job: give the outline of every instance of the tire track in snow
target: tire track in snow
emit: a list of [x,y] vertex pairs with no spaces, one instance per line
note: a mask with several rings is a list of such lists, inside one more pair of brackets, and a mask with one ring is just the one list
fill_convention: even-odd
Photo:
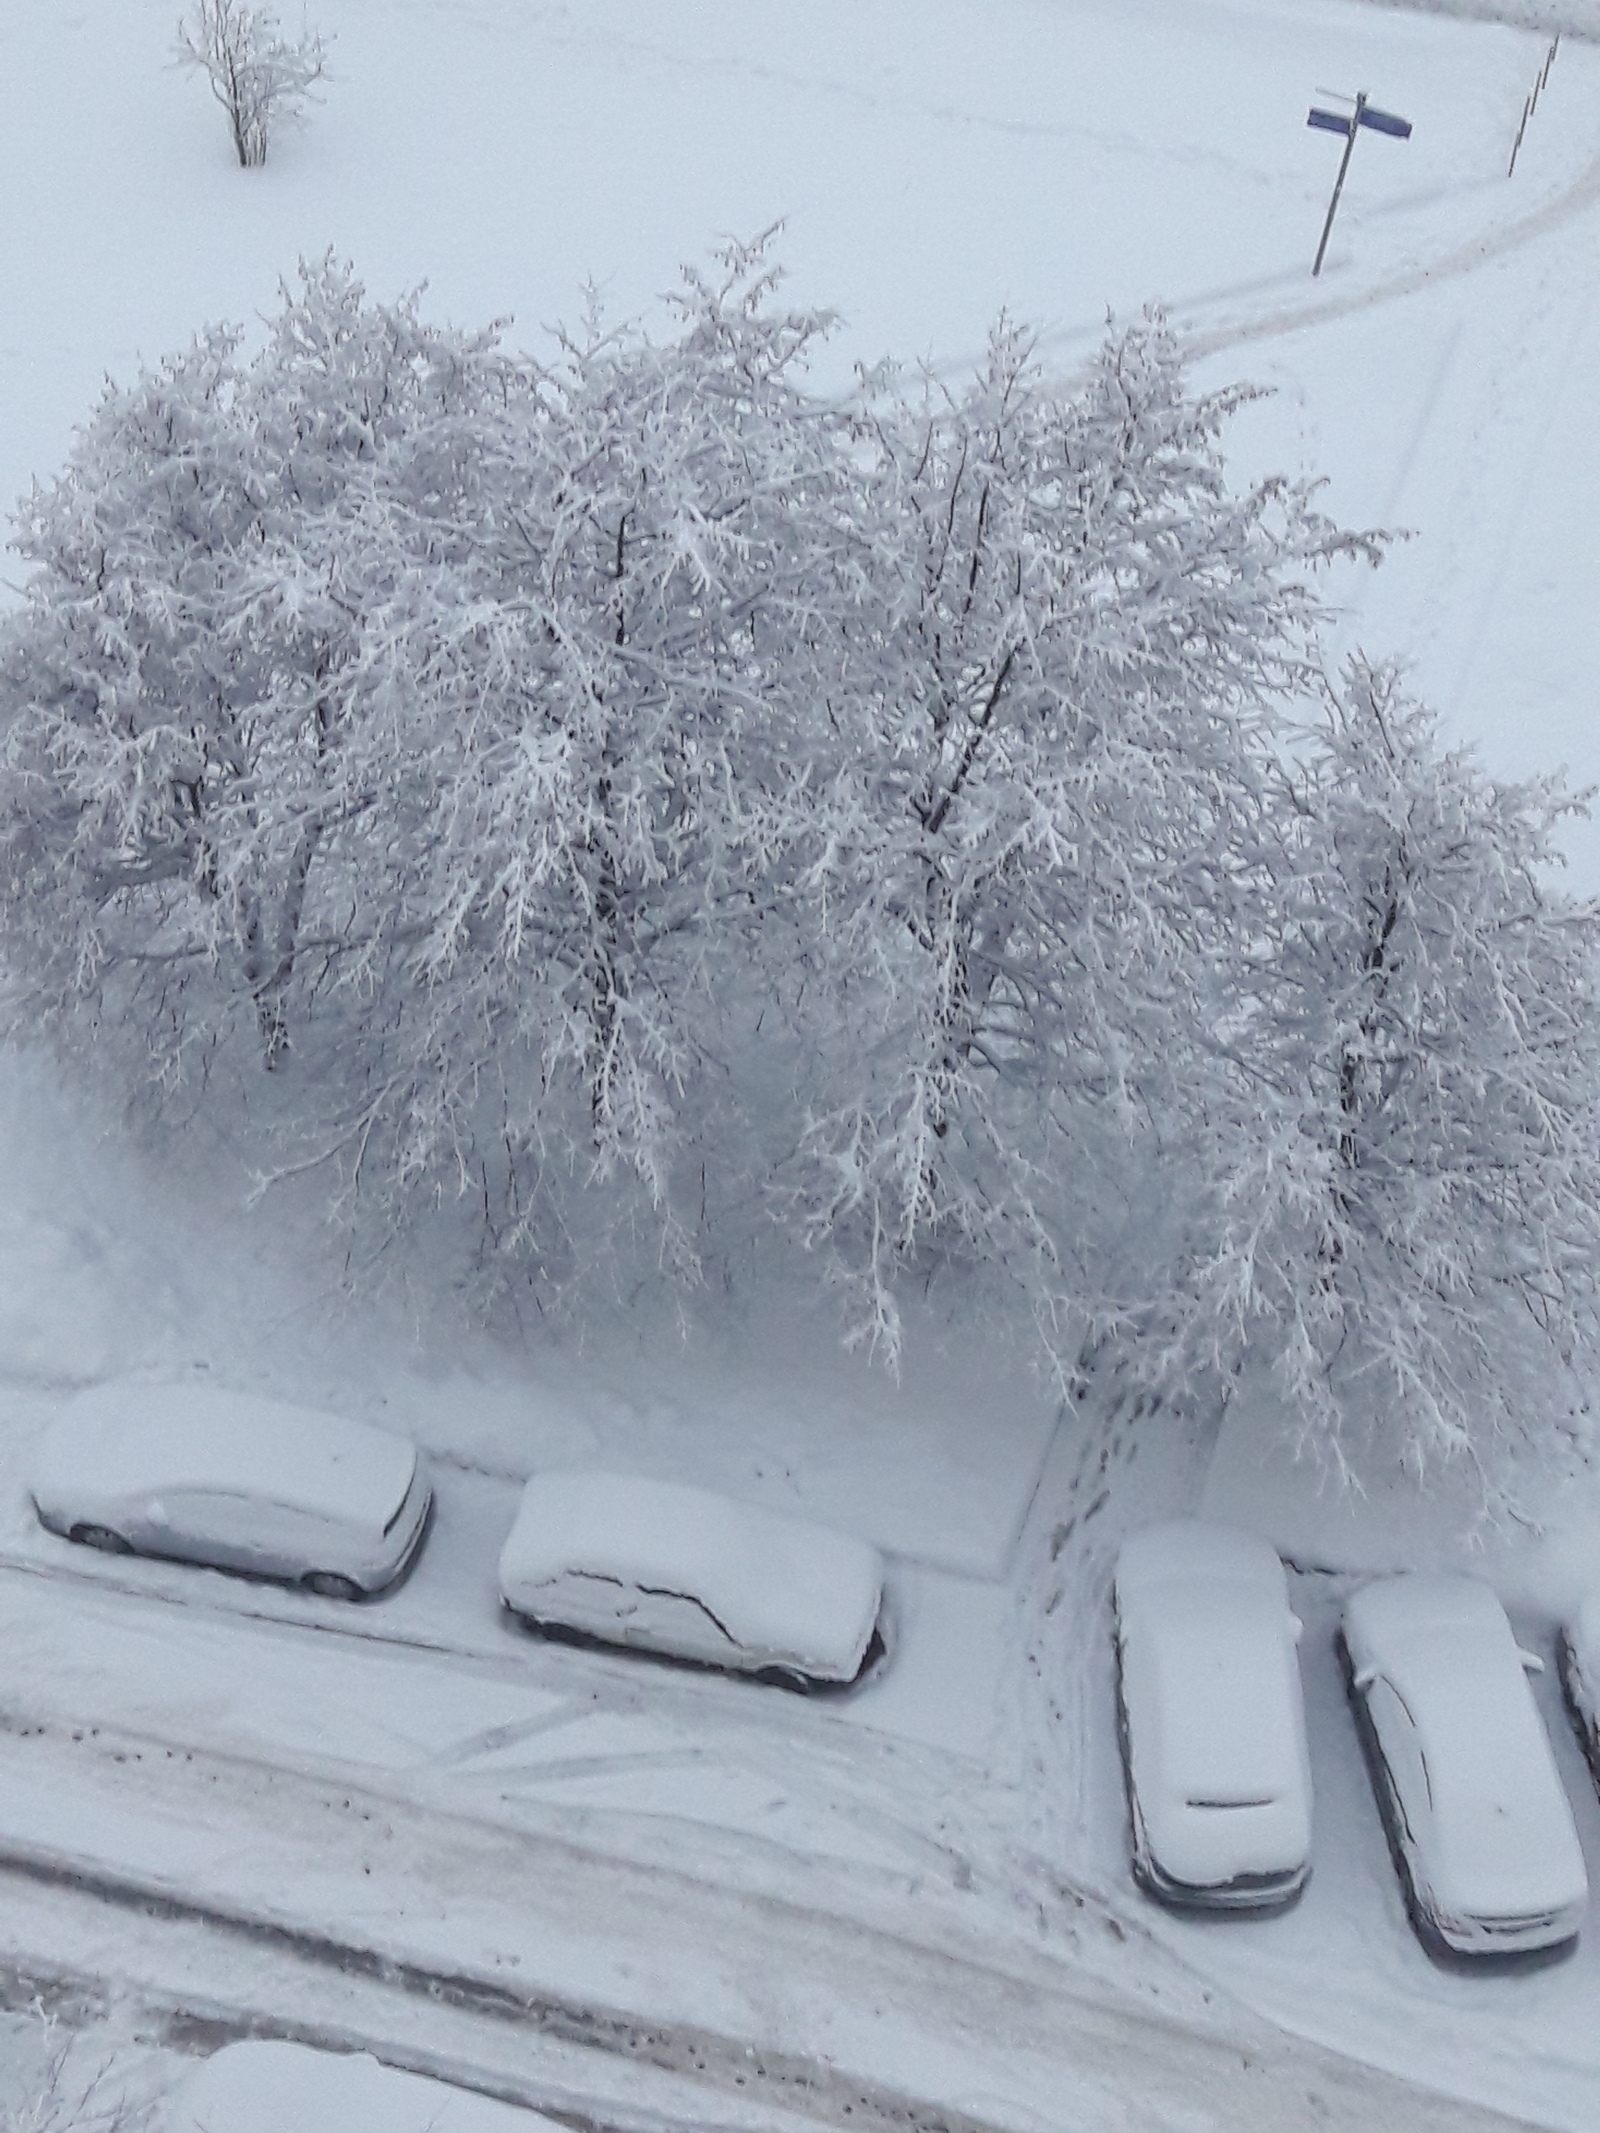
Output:
[[[525,2030],[475,2019],[435,1998],[421,2001],[343,1972],[251,1955],[230,1962],[228,1981],[218,1980],[217,1939],[203,1926],[106,1905],[85,1890],[10,1876],[7,1907],[11,1946],[0,1951],[0,2011],[30,2016],[91,2039],[114,2072],[126,2044],[203,2058],[233,2041],[270,2038],[340,2053],[367,2052],[387,2065],[533,2111],[578,2133],[796,2133],[814,2121],[762,2107],[741,2095],[737,2121],[720,2114],[717,2099],[699,2084],[648,2073],[634,2061],[619,2069],[591,2053],[558,2048],[546,2040],[530,2051]],[[71,1960],[26,1953],[18,1940],[56,1938],[63,1924],[76,1952]]]
[[[720,2089],[751,2089],[826,2124],[882,2129],[882,2133],[997,2133],[989,2122],[848,2079],[818,2062],[750,2046],[693,2027],[636,2021],[607,2008],[510,1985],[465,1970],[443,1969],[387,1953],[371,1943],[305,1928],[161,1888],[151,1881],[0,1842],[0,1873],[47,1887],[62,1887],[150,1919],[198,1924],[226,1938],[239,1939],[304,1965],[383,1985],[389,1991],[537,2033],[542,2038],[622,2058],[659,2072],[693,2075]],[[178,2004],[165,2009],[165,2038],[200,2035],[215,2040],[259,2033],[249,2013]],[[323,2024],[300,2030],[297,2040],[325,2046],[331,2041]],[[502,2100],[527,2104],[535,2098],[501,2091]],[[411,2071],[436,2072],[436,2066],[412,2064]]]
[[[242,1618],[256,1634],[290,1639],[312,1631],[312,1650],[378,1648],[400,1659],[440,1660],[556,1701],[529,1718],[466,1733],[392,1766],[361,1763],[371,1779],[418,1798],[465,1786],[501,1827],[522,1827],[544,1808],[566,1811],[571,1778],[714,1775],[782,1797],[786,1812],[776,1821],[738,1814],[696,1822],[703,1843],[723,1832],[734,1845],[754,1846],[776,1861],[806,1860],[893,1884],[930,1875],[963,1886],[999,1871],[989,1817],[996,1781],[981,1765],[943,1749],[820,1712],[746,1683],[528,1640],[521,1651],[421,1635],[352,1609],[329,1608],[328,1619],[228,1594],[225,1606],[195,1593],[139,1584],[92,1558],[83,1568],[0,1554],[0,1567],[47,1586],[150,1603],[213,1626]],[[689,1818],[642,1810],[623,1797],[604,1808],[624,1850],[656,1849],[650,1835]],[[176,1741],[141,1731],[140,1737],[165,1748],[206,1748],[205,1740]],[[275,1750],[250,1744],[266,1768]],[[85,1732],[94,1718],[74,1714]],[[57,1697],[57,1719],[70,1716]]]
[[1565,400],[1577,352],[1587,330],[1593,307],[1595,286],[1592,279],[1585,284],[1565,335],[1552,383],[1540,396],[1540,412],[1531,445],[1519,454],[1514,500],[1500,515],[1501,530],[1484,597],[1475,602],[1451,697],[1458,701],[1463,697],[1468,677],[1474,672],[1489,624],[1500,603],[1500,598],[1556,420]]
[[[731,2116],[749,2133],[819,2124],[878,2133],[1154,2133],[1329,2133],[1403,2124],[1409,2133],[1509,2133],[1510,2122],[1291,2037],[1196,1984],[1153,1944],[1140,1954],[1136,1989],[1097,1975],[1067,1954],[1015,1944],[995,1967],[952,1924],[914,1941],[674,1876],[622,1872],[603,1860],[575,1878],[549,1843],[518,1853],[476,1846],[442,1815],[370,1830],[367,1802],[277,1773],[278,1814],[299,1858],[282,1858],[262,1810],[237,1823],[202,1789],[194,1803],[208,1844],[170,1846],[176,1803],[164,1778],[161,1822],[141,1820],[138,1783],[101,1800],[55,1743],[12,1733],[0,1746],[9,1834],[0,1838],[0,1951],[27,1932],[67,1962],[63,1940],[91,1950],[93,1970],[120,1941],[118,1969],[166,2042],[194,2050],[229,2034],[285,2033],[286,2007],[303,2041],[376,2048],[380,2056],[430,2072],[553,2109],[546,2049],[558,2054],[568,2101],[639,2078],[696,2087],[715,2108],[693,2116],[568,2110],[571,2125],[712,2130]],[[90,1856],[13,1822],[28,1782],[49,1785],[62,1820],[118,1842]],[[592,1955],[619,1901],[631,1926],[626,1957],[597,1974]],[[264,1846],[274,1852],[272,1889],[295,1884],[296,1910],[285,1915],[262,1892]],[[349,1881],[359,1853],[370,1850],[374,1879]],[[361,1836],[337,1858],[339,1827]],[[188,1989],[171,1989],[182,1956]]]
[[[0,1876],[46,1890],[61,1890],[146,1920],[201,1928],[220,1940],[566,2046],[700,2082],[733,2096],[748,2093],[815,2121],[888,2133],[995,2133],[989,2122],[841,2072],[826,2061],[659,2014],[634,2013],[625,2004],[523,1980],[517,1956],[483,1950],[475,1959],[429,1960],[415,1944],[430,1878],[467,1904],[524,1880],[535,1895],[529,1923],[559,1935],[562,1929],[539,1904],[560,1873],[588,1912],[587,1878],[608,1879],[639,1905],[649,1891],[683,1920],[687,1959],[696,1899],[722,1914],[726,1933],[731,1909],[805,1929],[839,1930],[834,1920],[786,1901],[694,1883],[688,1874],[616,1861],[559,1838],[537,1837],[374,1791],[356,1781],[201,1751],[113,1728],[63,1728],[13,1712],[0,1713],[0,1737],[24,1776],[39,1758],[60,1775],[59,1751],[119,1773],[112,1814],[131,1806],[142,1769],[170,1824],[174,1789],[194,1789],[193,1822],[213,1831],[242,1806],[241,1852],[272,1842],[272,1820],[292,1830],[312,1862],[341,1846],[350,1855],[335,1862],[365,1903],[340,1903],[326,1874],[314,1903],[290,1913],[241,1884],[219,1893],[237,1855],[232,1843],[204,1869],[173,1866],[159,1829],[146,1861],[82,1853],[8,1828],[0,1805]],[[393,1933],[351,1931],[343,1921],[364,1912],[368,1920],[388,1918]],[[280,1887],[306,1877],[287,1860],[278,1870]],[[479,1930],[505,1938],[505,1917]],[[631,1961],[616,1968],[618,1980],[635,1975]],[[320,2023],[303,2041],[327,2040]]]
[[1173,321],[1191,361],[1362,313],[1465,276],[1560,229],[1600,203],[1600,158],[1598,154],[1571,184],[1550,201],[1511,222],[1458,245],[1434,259],[1405,268],[1359,290],[1284,308],[1225,326],[1202,328]]

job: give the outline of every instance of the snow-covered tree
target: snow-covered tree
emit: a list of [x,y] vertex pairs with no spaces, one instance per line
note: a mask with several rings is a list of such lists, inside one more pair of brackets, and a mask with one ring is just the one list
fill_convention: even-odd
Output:
[[1319,608],[1310,580],[1332,556],[1362,548],[1317,516],[1306,489],[1275,481],[1235,494],[1224,478],[1218,435],[1244,394],[1190,397],[1171,335],[1157,317],[1111,339],[1075,397],[1047,390],[1027,334],[1003,324],[970,390],[887,407],[872,429],[872,590],[849,634],[837,701],[844,760],[824,792],[805,795],[815,820],[815,953],[829,976],[813,998],[837,1020],[798,1167],[801,1215],[856,1293],[858,1333],[895,1351],[895,1280],[934,1251],[1008,1269],[1031,1300],[1054,1352],[1069,1357],[1106,1312],[1120,1316],[1110,1271],[1118,1220],[1210,1005],[1193,988],[1234,921],[1240,818],[1259,804],[1260,728],[1301,685]]
[[[846,513],[849,470],[842,425],[801,394],[791,375],[825,321],[779,306],[760,245],[728,249],[717,281],[688,275],[677,338],[663,346],[593,324],[536,377],[534,403],[516,428],[511,457],[484,476],[493,496],[472,533],[474,602],[459,628],[426,611],[387,632],[396,688],[422,686],[452,744],[440,761],[430,836],[405,891],[417,921],[403,964],[380,1109],[409,1122],[400,1171],[449,1159],[481,1170],[485,1134],[471,1114],[484,1090],[493,1090],[491,1148],[505,1151],[503,1240],[528,1241],[538,1179],[618,1181],[620,1168],[643,1187],[673,1257],[692,1264],[693,1243],[673,1204],[673,1165],[707,1153],[715,1170],[738,1160],[723,1125],[708,1127],[703,1108],[724,1080],[714,1030],[732,997],[749,995],[784,898],[787,808],[817,720],[820,610],[832,561],[823,533]],[[687,1097],[710,1148],[686,1149],[679,1114]]]
[[412,305],[369,307],[350,278],[327,263],[305,273],[258,357],[241,362],[238,335],[216,330],[130,387],[108,391],[61,482],[24,503],[18,545],[36,566],[28,605],[5,634],[5,805],[0,823],[0,888],[13,968],[34,1019],[59,1028],[96,1016],[101,1046],[130,1042],[157,1079],[169,1084],[245,1024],[268,1067],[281,1062],[293,1017],[333,982],[365,984],[394,926],[394,868],[423,833],[430,798],[416,771],[429,758],[375,660],[368,626],[375,578],[387,596],[403,581],[404,556],[373,546],[396,489],[430,501],[440,578],[462,471],[518,388],[491,340],[423,327]]
[[27,507],[21,544],[36,566],[28,608],[6,631],[0,890],[17,1015],[172,1088],[250,1049],[296,1088],[279,1099],[300,1150],[338,1154],[370,1205],[400,1211],[423,1193],[471,1191],[503,1244],[529,1245],[537,1222],[592,1176],[632,1172],[679,1257],[689,1250],[668,1193],[678,1098],[703,1065],[697,1012],[745,964],[783,845],[773,796],[793,784],[797,721],[812,718],[812,580],[826,551],[806,531],[849,474],[835,419],[802,397],[787,375],[823,322],[776,306],[760,247],[730,250],[717,283],[691,276],[676,342],[593,331],[544,371],[503,357],[493,339],[424,327],[413,304],[374,307],[341,268],[307,269],[255,358],[222,332],[104,401],[65,480]]
[[250,6],[246,0],[196,0],[189,14],[178,23],[177,51],[180,62],[203,72],[227,119],[240,167],[257,167],[265,163],[271,133],[280,119],[297,117],[326,68],[324,39],[309,28],[293,43],[282,35],[278,18],[267,8]]
[[1225,1367],[1247,1352],[1270,1365],[1311,1449],[1334,1466],[1357,1465],[1373,1437],[1417,1466],[1442,1455],[1466,1455],[1492,1479],[1498,1447],[1538,1432],[1536,1352],[1564,1356],[1593,1335],[1600,1239],[1599,1042],[1593,968],[1600,914],[1549,887],[1552,826],[1577,804],[1555,780],[1508,786],[1488,778],[1469,753],[1441,749],[1435,716],[1406,697],[1393,670],[1357,663],[1285,766],[1260,849],[1265,886],[1255,935],[1237,943],[1232,1010],[1220,1033],[1207,1162],[1218,1188],[1194,1293],[1201,1348]]
[[858,1335],[892,1358],[902,1283],[952,1269],[1000,1278],[1033,1312],[1057,1370],[1113,1338],[1151,1378],[1271,1354],[1291,1410],[1337,1459],[1357,1412],[1382,1413],[1416,1451],[1470,1449],[1513,1425],[1515,1324],[1560,1349],[1588,1330],[1598,1236],[1592,918],[1543,885],[1556,789],[1500,787],[1450,753],[1388,674],[1361,669],[1321,707],[1316,572],[1373,546],[1331,528],[1300,486],[1229,487],[1220,438],[1239,393],[1194,400],[1159,318],[1111,339],[1081,391],[1049,391],[1025,335],[1003,325],[970,389],[912,399],[881,379],[847,408],[807,394],[802,369],[826,318],[783,306],[761,242],[687,278],[668,337],[588,323],[541,366],[367,297],[331,260],[304,270],[255,354],[224,330],[104,398],[61,481],[23,507],[28,600],[0,626],[0,918],[7,1022],[164,1099],[205,1089],[275,1135],[263,1170],[330,1166],[339,1200],[396,1227],[443,1200],[472,1208],[489,1257],[557,1286],[620,1235],[692,1277],[708,1210],[741,1196],[823,1253]]

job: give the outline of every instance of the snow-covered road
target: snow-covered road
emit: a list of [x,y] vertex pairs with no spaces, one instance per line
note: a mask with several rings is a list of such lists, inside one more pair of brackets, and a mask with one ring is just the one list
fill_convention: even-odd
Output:
[[[478,1792],[449,1809],[416,1783],[326,1758],[207,1747],[197,1710],[170,1739],[121,1723],[97,1693],[93,1720],[37,1676],[28,1697],[9,1696],[0,1731],[0,1868],[9,1883],[4,1938],[15,1965],[28,1912],[46,1911],[52,1961],[72,1967],[76,1935],[94,1945],[105,1909],[139,1918],[138,1990],[166,2005],[168,2030],[282,2021],[285,1998],[346,2039],[393,2044],[422,2002],[438,2037],[440,2003],[462,2011],[458,2065],[488,2023],[525,2032],[534,2065],[547,2042],[702,2082],[737,2123],[746,2099],[828,2124],[1029,2132],[1046,2127],[1293,2133],[1300,2127],[1488,2128],[1513,2122],[1434,2096],[1277,2032],[1212,1991],[1089,1899],[1070,1906],[1075,1924],[993,1937],[983,1907],[925,1883],[842,1902],[825,1870],[780,1895],[744,1875],[730,1885],[698,1844],[682,1864],[619,1857],[527,1817],[523,1803]],[[38,1636],[40,1610],[62,1621],[76,1605],[62,1590],[0,1577],[0,1644]],[[316,1696],[323,1646],[301,1653],[297,1678]],[[235,1657],[248,1666],[256,1627],[232,1624]],[[434,1705],[438,1687],[411,1658],[417,1703]],[[176,1667],[186,1658],[184,1625],[167,1624]],[[527,2076],[526,2101],[554,2100],[537,2075]],[[337,2003],[349,1991],[369,2010],[356,2021]],[[92,1614],[65,1629],[91,1638]],[[366,2026],[387,2005],[383,2035]]]

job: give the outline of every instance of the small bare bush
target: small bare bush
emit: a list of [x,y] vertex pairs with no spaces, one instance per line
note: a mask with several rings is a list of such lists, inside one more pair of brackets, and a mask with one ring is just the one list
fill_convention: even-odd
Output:
[[244,0],[198,0],[178,26],[178,55],[181,63],[202,70],[227,115],[239,163],[247,168],[265,164],[270,134],[279,118],[295,118],[325,70],[325,47],[320,35],[307,29],[295,43],[281,36],[278,18],[267,9],[248,6]]
[[0,2094],[0,2133],[150,2133],[151,2109],[129,2098],[109,2060],[85,2064],[80,2041],[62,2027],[60,2017],[35,2001],[32,2011],[39,2024],[37,2047],[44,2063],[37,2081],[11,2102]]

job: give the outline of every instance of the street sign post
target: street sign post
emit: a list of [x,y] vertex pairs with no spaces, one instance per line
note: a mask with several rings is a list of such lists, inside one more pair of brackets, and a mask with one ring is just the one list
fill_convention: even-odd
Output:
[[1313,277],[1319,276],[1350,163],[1358,130],[1365,127],[1402,139],[1410,138],[1412,122],[1369,105],[1365,91],[1355,96],[1353,112],[1348,116],[1313,106],[1308,113],[1308,126],[1338,133],[1344,137],[1345,145],[1313,266]]

